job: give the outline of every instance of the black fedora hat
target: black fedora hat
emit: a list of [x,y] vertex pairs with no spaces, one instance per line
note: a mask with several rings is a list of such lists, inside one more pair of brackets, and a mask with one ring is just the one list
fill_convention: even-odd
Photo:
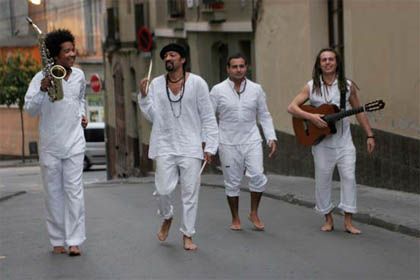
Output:
[[171,43],[163,47],[161,51],[160,50],[160,55],[161,59],[163,59],[165,54],[170,51],[173,51],[179,53],[182,58],[185,58],[186,56],[186,51],[184,47],[179,44],[173,43]]

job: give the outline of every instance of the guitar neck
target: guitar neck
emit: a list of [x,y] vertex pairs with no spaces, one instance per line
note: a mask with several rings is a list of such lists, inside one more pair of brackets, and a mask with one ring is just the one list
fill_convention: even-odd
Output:
[[349,116],[357,114],[366,110],[364,108],[363,106],[356,108],[340,112],[327,115],[322,118],[327,122],[335,122]]

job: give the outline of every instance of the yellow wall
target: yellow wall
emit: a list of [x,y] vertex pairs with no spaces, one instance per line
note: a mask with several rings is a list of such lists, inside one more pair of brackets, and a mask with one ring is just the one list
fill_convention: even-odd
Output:
[[[420,139],[420,1],[409,0],[391,1],[373,0],[369,1],[355,0],[345,0],[344,5],[344,47],[346,76],[356,82],[361,89],[360,94],[362,103],[377,99],[383,99],[386,103],[385,110],[368,115],[374,128],[404,136]],[[328,46],[328,17],[326,0],[264,0],[262,4],[256,26],[255,38],[256,78],[266,91],[269,106],[277,130],[293,134],[289,115],[286,111],[287,105],[310,78],[316,53],[322,48]]]
[[420,139],[420,1],[403,0],[399,1],[344,1],[345,6],[345,40],[346,68],[348,76],[355,80],[361,89],[360,93],[361,99],[365,102],[376,99],[383,99],[387,103],[384,111],[370,115],[370,119],[373,126],[382,130],[409,137]]
[[267,101],[276,129],[285,132],[292,133],[291,118],[287,111],[288,104],[310,78],[313,65],[313,61],[317,51],[328,44],[327,1],[307,0],[265,0],[262,5],[256,27],[255,40],[256,79],[263,87],[267,94]]
[[[21,147],[22,143],[21,128],[21,122],[19,109],[14,107],[8,108],[4,106],[0,106],[0,155],[8,155],[19,156],[22,154]],[[28,114],[24,113],[25,141],[25,155],[28,156],[29,154],[29,143],[34,141],[38,142],[38,118],[34,118],[29,116]],[[39,142],[38,144],[38,150],[39,148]]]

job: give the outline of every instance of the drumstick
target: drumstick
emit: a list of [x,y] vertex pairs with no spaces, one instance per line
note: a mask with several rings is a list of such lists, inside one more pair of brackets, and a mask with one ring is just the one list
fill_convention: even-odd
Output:
[[205,159],[204,163],[203,163],[199,173],[199,177],[200,177],[206,165],[207,161]]
[[146,86],[146,95],[148,92],[148,88],[151,75],[152,67],[153,64],[151,59],[149,66],[147,79]]

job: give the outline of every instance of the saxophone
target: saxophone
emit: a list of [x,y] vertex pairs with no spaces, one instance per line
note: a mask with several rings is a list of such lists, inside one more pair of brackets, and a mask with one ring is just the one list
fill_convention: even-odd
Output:
[[64,96],[62,84],[62,80],[66,75],[66,70],[63,66],[59,65],[54,65],[54,59],[50,56],[49,51],[45,43],[45,36],[42,32],[37,25],[34,24],[31,18],[27,17],[26,19],[35,31],[37,33],[42,62],[43,66],[43,70],[42,70],[44,77],[48,76],[52,77],[51,85],[48,90],[49,101],[53,102],[61,100]]

